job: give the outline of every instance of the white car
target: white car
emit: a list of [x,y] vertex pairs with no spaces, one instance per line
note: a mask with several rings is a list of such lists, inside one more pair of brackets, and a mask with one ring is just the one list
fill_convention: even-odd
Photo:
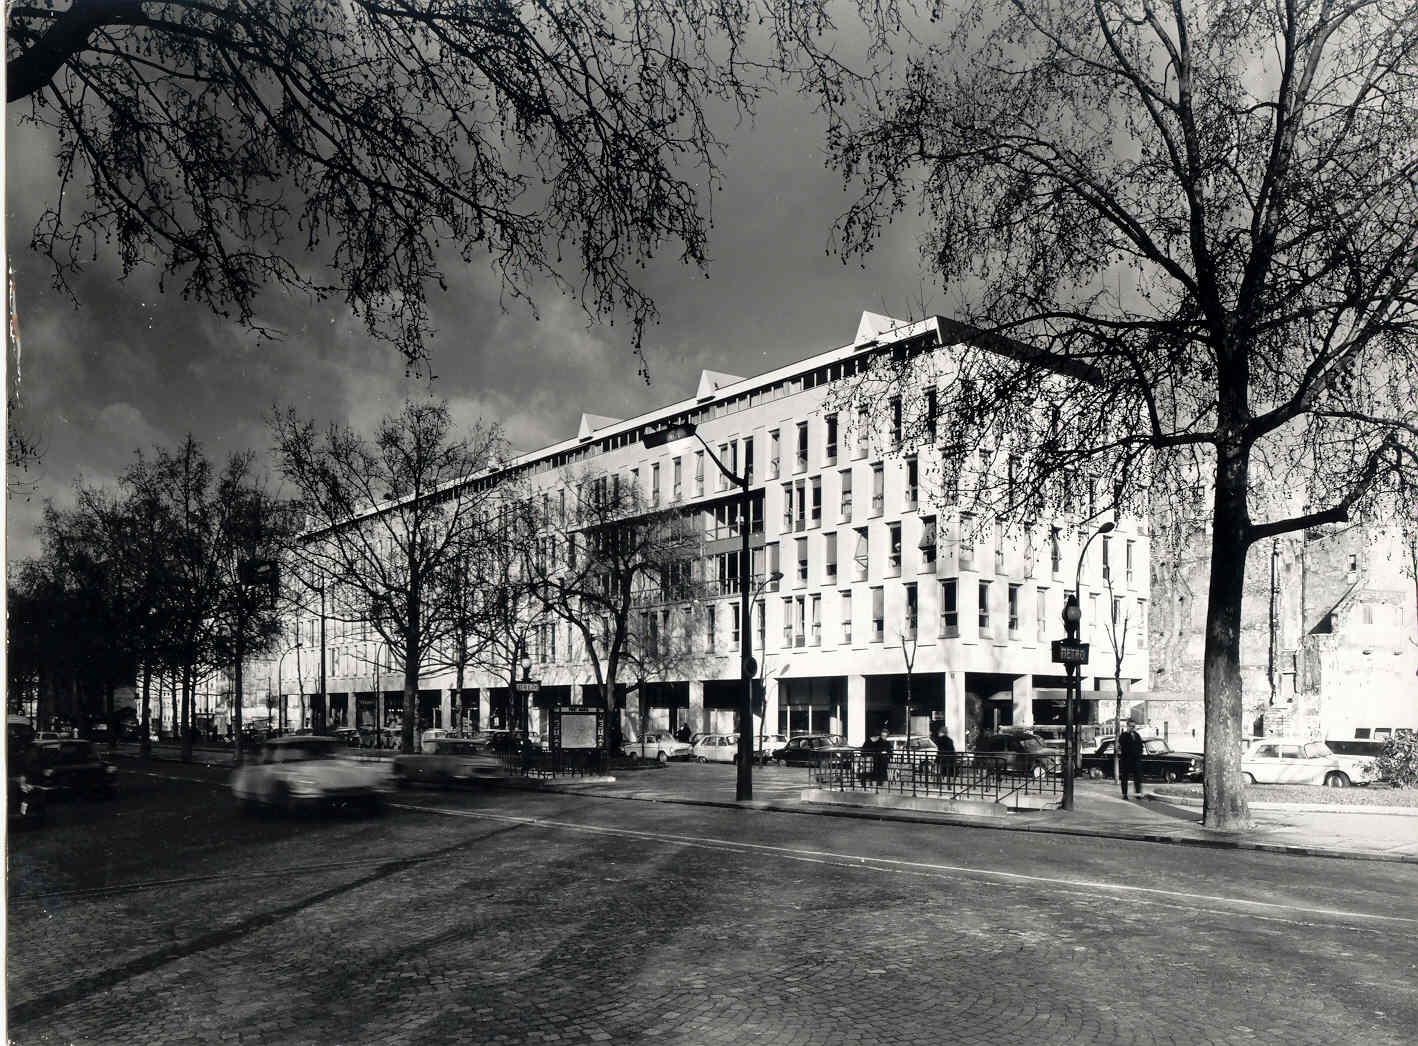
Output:
[[1242,756],[1241,765],[1242,775],[1246,783],[1323,785],[1331,787],[1347,787],[1354,781],[1324,742],[1312,740],[1267,737],[1256,741]]
[[692,748],[692,758],[699,763],[712,762],[736,763],[738,748],[738,734],[706,734],[700,736]]
[[420,739],[422,745],[427,745],[434,741],[450,736],[450,731],[444,728],[431,728],[422,732]]
[[772,753],[787,745],[788,739],[785,735],[777,733],[768,733],[761,735],[755,735],[754,741],[756,758],[760,761],[766,763],[771,759]]
[[691,746],[687,743],[677,741],[669,731],[650,731],[640,740],[632,742],[628,741],[623,745],[623,752],[632,758],[642,758],[664,762],[674,759],[688,759],[691,754]]
[[230,778],[233,795],[247,809],[263,806],[274,807],[290,812],[335,801],[356,802],[376,810],[392,783],[388,763],[359,761],[347,756],[347,747],[335,738],[315,735],[292,735],[274,739],[266,743],[252,760],[236,769]]

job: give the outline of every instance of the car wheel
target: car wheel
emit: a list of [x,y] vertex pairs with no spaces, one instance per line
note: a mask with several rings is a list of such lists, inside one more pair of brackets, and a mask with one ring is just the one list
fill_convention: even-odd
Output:
[[295,812],[295,805],[287,785],[278,782],[272,786],[269,796],[270,806],[274,809],[279,810],[283,813],[289,815]]
[[1242,777],[1243,783],[1247,785],[1254,785],[1256,782],[1254,776],[1248,772],[1243,772]]
[[1096,767],[1093,767],[1088,770],[1088,775],[1090,779],[1098,780],[1103,778],[1104,774],[1102,770]]
[[657,757],[658,762],[663,764],[668,762],[668,756],[666,752],[660,751]]
[[707,757],[702,755],[695,757],[696,762],[703,764],[708,762]]
[[1349,786],[1351,782],[1347,775],[1341,772],[1332,772],[1326,776],[1324,783],[1326,787],[1337,788],[1344,788]]
[[780,768],[786,766],[785,760],[779,758],[773,760],[775,765]]
[[1179,774],[1174,770],[1169,769],[1164,772],[1164,780],[1169,783],[1176,783],[1179,779]]

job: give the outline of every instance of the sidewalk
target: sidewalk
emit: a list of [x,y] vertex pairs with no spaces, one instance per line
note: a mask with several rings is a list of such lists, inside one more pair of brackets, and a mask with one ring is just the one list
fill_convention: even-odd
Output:
[[[1135,840],[1171,844],[1351,859],[1418,863],[1418,819],[1404,812],[1385,814],[1366,810],[1364,815],[1268,804],[1252,811],[1254,829],[1240,836],[1207,829],[1201,825],[1201,811],[1146,792],[1142,800],[1123,800],[1111,782],[1077,782],[1074,811],[1059,810],[941,813],[879,807],[839,806],[802,800],[801,795],[809,784],[805,771],[756,772],[754,802],[740,805],[733,798],[733,778],[726,777],[707,788],[704,779],[673,766],[665,771],[632,781],[542,784],[542,790],[607,798],[721,807],[750,806],[754,809],[824,816],[956,825],[1003,830]],[[791,773],[794,779],[785,782],[780,775]]]

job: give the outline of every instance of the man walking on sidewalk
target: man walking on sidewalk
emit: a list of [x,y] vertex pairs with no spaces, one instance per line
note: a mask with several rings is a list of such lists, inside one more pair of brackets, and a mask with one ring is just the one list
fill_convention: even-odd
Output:
[[1127,800],[1129,779],[1135,783],[1137,796],[1140,800],[1142,793],[1142,771],[1141,764],[1144,747],[1142,737],[1135,731],[1133,719],[1126,720],[1124,731],[1119,736],[1117,742],[1119,757],[1119,775],[1123,798]]

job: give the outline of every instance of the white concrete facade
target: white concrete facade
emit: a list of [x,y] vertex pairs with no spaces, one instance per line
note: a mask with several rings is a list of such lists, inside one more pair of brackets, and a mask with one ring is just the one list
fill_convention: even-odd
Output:
[[[857,359],[900,343],[935,344],[934,352],[983,351],[939,344],[940,324],[930,320],[909,324],[877,323],[869,345],[852,344],[749,379],[705,371],[696,397],[623,422],[587,415],[577,437],[509,462],[535,488],[556,490],[570,468],[633,478],[651,504],[700,513],[705,523],[703,577],[717,577],[715,557],[738,551],[738,531],[715,523],[714,511],[737,498],[697,440],[685,439],[651,450],[641,443],[643,433],[685,419],[737,469],[748,468],[763,511],[751,530],[753,584],[781,569],[782,582],[767,586],[755,604],[753,647],[763,667],[768,731],[789,733],[832,730],[857,745],[882,724],[905,730],[905,655],[914,620],[913,732],[922,732],[932,717],[943,721],[957,741],[996,722],[1028,725],[1063,685],[1063,669],[1050,660],[1050,640],[1061,637],[1064,593],[1073,587],[1079,547],[1098,525],[1067,521],[1012,528],[962,515],[938,487],[942,467],[937,447],[894,447],[890,419],[870,419],[870,433],[830,405],[833,384]],[[706,616],[695,623],[704,656],[695,679],[658,681],[684,686],[688,708],[651,709],[650,726],[729,731],[735,722],[725,685],[739,677],[739,648],[733,632],[739,598],[736,579],[716,592],[712,650]],[[348,696],[344,721],[355,724],[355,693],[399,689],[361,628],[327,625],[327,691]],[[1091,545],[1082,572],[1083,639],[1094,644],[1083,686],[1112,687],[1113,659],[1101,616],[1109,611],[1102,538]],[[1106,543],[1115,598],[1146,620],[1149,548],[1144,522],[1120,519]],[[573,701],[595,677],[564,623],[538,653],[536,673],[545,686],[567,687]],[[441,672],[419,682],[443,726],[456,719],[452,673]],[[507,681],[469,675],[479,725],[486,727],[494,710],[488,693]],[[1147,687],[1147,650],[1128,650],[1122,675],[1135,688]],[[314,689],[309,657],[303,665],[307,694]],[[335,723],[341,719],[338,696],[331,703]]]

